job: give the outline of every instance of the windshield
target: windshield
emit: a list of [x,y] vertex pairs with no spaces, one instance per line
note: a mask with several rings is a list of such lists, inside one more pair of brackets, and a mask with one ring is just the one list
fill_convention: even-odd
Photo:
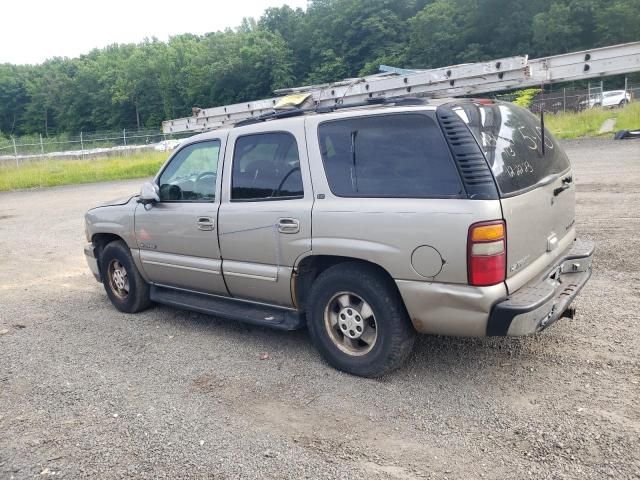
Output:
[[515,105],[506,103],[478,104],[469,102],[456,105],[451,108],[468,126],[483,150],[502,195],[508,195],[531,187],[547,176],[564,172],[569,166],[568,158],[552,135],[545,129],[543,150],[543,137],[539,119],[528,111]]

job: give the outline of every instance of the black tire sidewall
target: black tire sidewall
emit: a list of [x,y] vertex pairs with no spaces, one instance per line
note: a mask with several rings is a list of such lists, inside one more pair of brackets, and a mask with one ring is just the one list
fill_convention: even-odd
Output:
[[[412,342],[414,332],[408,322],[406,312],[397,292],[378,272],[365,269],[331,268],[317,279],[312,290],[308,312],[308,327],[314,344],[328,362],[337,369],[361,376],[377,377],[396,367],[398,362],[394,357],[394,348],[398,342]],[[370,352],[360,356],[350,355],[337,348],[326,329],[324,319],[325,308],[333,296],[340,291],[352,292],[366,301],[372,308],[376,319],[377,337],[375,345]]]
[[[100,255],[100,265],[104,288],[113,305],[122,312],[133,313],[145,307],[142,305],[148,301],[148,288],[140,276],[131,256],[128,248],[121,242],[112,242],[105,246]],[[129,281],[129,292],[126,298],[122,299],[115,295],[111,288],[108,269],[110,262],[116,259],[126,270]]]

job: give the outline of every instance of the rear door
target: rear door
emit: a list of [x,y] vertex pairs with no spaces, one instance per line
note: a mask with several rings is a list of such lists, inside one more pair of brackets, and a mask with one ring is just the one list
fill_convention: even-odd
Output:
[[571,244],[575,237],[575,189],[569,160],[559,144],[548,131],[541,128],[540,120],[528,111],[512,104],[502,103],[475,104],[470,102],[454,107],[454,111],[467,123],[484,152],[498,185],[507,232],[507,285],[510,291],[514,291],[543,271]]
[[224,176],[223,199],[219,214],[219,239],[223,263],[223,274],[230,293],[235,297],[289,307],[293,305],[291,285],[291,278],[296,259],[311,248],[311,216],[313,201],[313,193],[308,165],[303,123],[300,119],[278,122],[283,129],[275,132],[270,124],[252,126],[250,131],[242,127],[231,130],[229,134]]

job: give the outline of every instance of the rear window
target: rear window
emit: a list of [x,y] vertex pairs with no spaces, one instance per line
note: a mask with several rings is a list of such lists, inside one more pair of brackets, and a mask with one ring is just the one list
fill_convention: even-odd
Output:
[[554,137],[545,128],[544,139],[544,155],[542,145],[543,141],[539,118],[522,108],[512,104],[501,103],[484,105],[466,103],[451,107],[468,126],[483,150],[502,194],[512,194],[531,187],[550,175],[561,173],[569,167],[568,158]]
[[453,197],[462,194],[462,186],[455,166],[452,161],[447,144],[439,128],[431,118],[422,114],[393,114],[329,121],[319,125],[319,140],[324,167],[331,191],[337,196],[350,197],[381,197],[414,198]]

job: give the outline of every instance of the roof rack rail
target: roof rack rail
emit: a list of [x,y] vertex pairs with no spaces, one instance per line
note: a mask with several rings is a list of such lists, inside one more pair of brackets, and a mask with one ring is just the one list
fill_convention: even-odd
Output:
[[232,126],[237,127],[263,122],[267,120],[286,118],[297,116],[304,114],[307,111],[299,108],[291,108],[293,109],[277,110],[263,114],[258,117],[253,117],[242,120],[237,122]]
[[369,99],[363,102],[348,104],[344,104],[340,103],[330,106],[310,108],[291,108],[269,112],[263,114],[257,117],[252,117],[236,122],[233,127],[238,127],[250,125],[263,122],[268,120],[272,120],[292,117],[302,115],[308,113],[329,113],[337,110],[378,105],[391,105],[398,106],[421,105],[429,104],[426,99],[414,97],[403,97],[388,99],[380,97]]

